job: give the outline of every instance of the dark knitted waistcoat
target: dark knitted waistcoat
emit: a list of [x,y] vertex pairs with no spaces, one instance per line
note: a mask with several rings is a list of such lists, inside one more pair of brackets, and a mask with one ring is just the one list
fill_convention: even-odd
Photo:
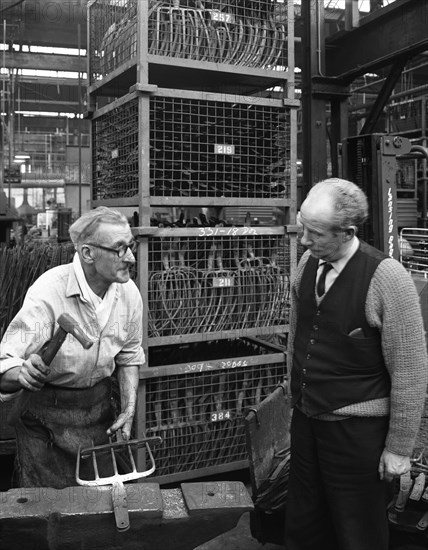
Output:
[[[362,241],[358,250],[348,262],[318,306],[315,297],[315,283],[318,264],[318,260],[311,256],[308,260],[303,273],[299,290],[299,303],[291,380],[292,405],[298,404],[299,408],[309,417],[332,411],[351,404],[388,396],[390,392],[390,379],[385,367],[381,347],[380,331],[369,326],[365,314],[365,306],[368,289],[373,275],[378,265],[387,256]],[[356,328],[362,329],[364,337],[359,339],[349,335]]]

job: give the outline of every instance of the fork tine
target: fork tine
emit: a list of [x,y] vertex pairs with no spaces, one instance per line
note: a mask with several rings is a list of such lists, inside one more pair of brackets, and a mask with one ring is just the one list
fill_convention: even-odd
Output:
[[137,470],[134,458],[131,449],[131,447],[128,443],[127,447],[130,460],[132,468],[132,473],[135,473]]
[[78,451],[77,455],[76,466],[75,474],[77,482],[79,483],[80,479],[80,468],[81,450],[81,446],[79,445]]
[[[110,448],[112,460],[115,476],[116,475],[118,474],[118,470],[117,465],[115,453],[113,447]],[[109,439],[110,445],[112,442],[112,440],[110,436]]]
[[[94,449],[91,454],[92,456],[92,460],[95,476],[96,480],[99,480],[99,475],[97,462],[96,457],[96,453]],[[94,442],[92,439],[92,445],[94,448]]]

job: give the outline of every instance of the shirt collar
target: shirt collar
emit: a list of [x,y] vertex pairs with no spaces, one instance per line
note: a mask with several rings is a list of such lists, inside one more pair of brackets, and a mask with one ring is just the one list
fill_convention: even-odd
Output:
[[100,297],[96,295],[90,287],[87,281],[86,276],[83,270],[80,259],[79,255],[76,253],[73,259],[73,266],[77,282],[79,286],[80,290],[81,298],[85,301],[92,304],[94,308],[102,301]]
[[[90,288],[87,282],[77,251],[72,262],[72,269],[70,270],[66,292],[66,296],[69,297],[79,295],[82,300],[86,302],[92,303],[94,307],[102,301]],[[117,283],[112,283],[105,294],[104,298],[115,294]]]
[[74,258],[71,264],[70,263],[71,267],[68,279],[66,291],[66,296],[69,297],[77,295],[82,295],[79,285],[74,266]]
[[[354,236],[351,245],[346,252],[344,256],[337,260],[333,262],[328,262],[332,265],[334,270],[339,273],[343,270],[348,262],[358,249],[360,244],[358,237]],[[319,267],[325,263],[327,262],[319,262]]]

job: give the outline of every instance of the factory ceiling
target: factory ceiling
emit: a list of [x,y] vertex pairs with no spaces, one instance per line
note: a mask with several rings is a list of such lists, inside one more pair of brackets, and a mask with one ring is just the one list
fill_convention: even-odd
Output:
[[[19,71],[21,109],[37,111],[76,111],[80,101],[84,100],[84,76],[87,70],[86,50],[87,38],[87,0],[2,0],[0,10],[0,41],[7,44],[1,64],[17,74],[18,69],[59,72],[55,77],[30,76],[23,71]],[[381,75],[384,66],[393,63],[396,56],[411,56],[428,49],[427,26],[427,10],[421,0],[397,0],[388,6],[372,13],[361,19],[357,28],[344,30],[348,24],[343,10],[333,9],[325,10],[324,17],[326,40],[326,75],[342,78],[350,82],[365,72],[376,71]],[[296,66],[301,66],[301,51],[299,39],[303,23],[299,17],[300,7],[296,5]],[[36,50],[36,47],[74,48],[74,55],[44,53]],[[83,78],[65,78],[61,71],[72,71]],[[421,81],[425,78],[426,74],[421,74]]]

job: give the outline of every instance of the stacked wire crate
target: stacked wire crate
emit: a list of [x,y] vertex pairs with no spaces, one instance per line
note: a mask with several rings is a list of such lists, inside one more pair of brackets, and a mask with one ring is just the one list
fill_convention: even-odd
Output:
[[[137,437],[160,435],[164,443],[155,449],[156,479],[166,483],[246,467],[247,461],[243,419],[245,412],[266,397],[286,377],[284,337],[288,331],[289,285],[296,263],[295,215],[296,195],[296,101],[294,97],[294,47],[293,6],[290,0],[184,0],[178,1],[97,0],[88,3],[89,115],[92,120],[92,206],[104,205],[134,211],[134,234],[139,242],[136,277],[144,302],[144,343],[148,363],[140,371],[139,402],[135,428]],[[269,212],[261,224],[256,212]]]

